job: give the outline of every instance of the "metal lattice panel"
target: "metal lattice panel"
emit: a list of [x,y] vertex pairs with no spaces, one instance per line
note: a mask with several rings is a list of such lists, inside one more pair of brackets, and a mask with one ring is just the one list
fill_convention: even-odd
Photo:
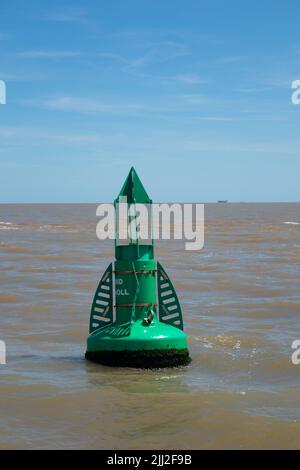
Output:
[[183,323],[181,307],[174,287],[172,283],[167,274],[159,262],[157,262],[157,287],[158,291],[159,313],[159,321],[176,327],[183,330]]
[[90,324],[89,331],[90,333],[99,328],[103,326],[111,324],[113,321],[113,275],[112,262],[106,270],[101,279],[95,294],[92,306],[90,320]]

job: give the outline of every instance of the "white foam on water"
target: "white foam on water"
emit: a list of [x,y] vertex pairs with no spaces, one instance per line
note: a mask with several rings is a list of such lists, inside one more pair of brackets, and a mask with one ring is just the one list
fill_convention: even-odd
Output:
[[54,224],[45,224],[39,226],[39,230],[44,231],[50,231],[55,233],[60,232],[74,233],[78,233],[80,230],[77,228],[69,228],[69,226]]
[[8,222],[0,221],[0,230],[19,230],[19,227],[18,227],[11,222]]
[[284,224],[291,225],[300,225],[300,222],[286,221],[288,222],[284,222]]
[[182,376],[178,375],[171,375],[169,376],[164,376],[158,377],[154,380],[170,380],[175,379]]

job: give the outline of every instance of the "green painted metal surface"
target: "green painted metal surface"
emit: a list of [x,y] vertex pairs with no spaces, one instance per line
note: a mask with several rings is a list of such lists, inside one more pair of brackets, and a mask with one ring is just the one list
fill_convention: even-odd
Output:
[[[183,324],[181,307],[174,287],[165,271],[160,263],[154,260],[154,244],[152,239],[150,244],[140,244],[139,237],[129,237],[128,242],[122,245],[115,243],[115,253],[116,261],[109,265],[100,282],[93,300],[90,323],[90,334],[87,340],[87,357],[92,358],[98,353],[141,351],[157,351],[156,363],[162,352],[166,350],[167,364],[172,364],[170,357],[176,351],[185,355],[185,363],[188,362],[187,338],[183,330]],[[126,198],[126,202],[130,205],[143,203],[148,205],[152,203],[135,170],[132,167],[115,202],[115,207]],[[146,356],[145,360],[149,361],[150,357]]]
[[174,326],[183,330],[183,323],[182,312],[180,304],[174,287],[170,279],[160,263],[157,261],[157,280],[158,292],[159,314],[159,320],[164,323]]
[[122,198],[126,197],[129,204],[134,203],[143,203],[145,204],[152,203],[152,201],[149,197],[136,172],[133,166],[131,168],[128,175],[115,201],[116,203]]
[[91,310],[89,330],[90,333],[101,327],[113,322],[113,275],[112,262],[106,270],[101,279],[97,288],[93,301]]
[[[134,168],[132,166],[122,188],[114,202],[115,209],[118,210],[118,204],[126,202],[130,208],[133,206],[133,213],[135,213],[136,204],[140,204],[151,205],[152,201],[149,197],[138,176]],[[136,236],[138,228],[135,224],[135,236],[130,237],[128,244],[119,245],[118,234],[118,227],[119,221],[117,217],[116,222],[115,255],[117,260],[127,260],[131,261],[137,259],[153,259],[154,255],[154,244],[153,239],[150,244],[140,244],[138,235]],[[128,218],[128,224],[135,218],[129,215]]]
[[187,339],[185,334],[182,330],[160,322],[155,319],[151,325],[145,325],[143,320],[138,320],[132,324],[129,322],[122,325],[116,324],[106,326],[95,331],[88,337],[88,351],[98,351],[100,344],[100,349],[106,351],[116,350],[121,351],[129,350],[133,351],[138,350],[149,350],[187,349]]
[[144,261],[140,260],[136,260],[131,262],[127,261],[115,261],[115,293],[117,316],[117,323],[123,323],[129,320],[133,322],[146,316],[152,311],[156,314],[156,264],[154,260],[150,260]]

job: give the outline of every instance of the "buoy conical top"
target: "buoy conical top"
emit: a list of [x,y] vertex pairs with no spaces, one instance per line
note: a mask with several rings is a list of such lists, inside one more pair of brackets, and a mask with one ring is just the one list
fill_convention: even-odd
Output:
[[[116,214],[116,228],[115,251],[116,259],[122,260],[134,260],[142,258],[145,259],[153,259],[154,249],[154,239],[149,237],[148,242],[144,242],[141,246],[139,239],[138,232],[140,228],[136,222],[135,215],[129,215],[129,206],[134,212],[138,204],[147,206],[149,210],[152,201],[148,195],[134,167],[132,166],[115,201],[114,200],[116,209],[120,203],[127,204],[127,216],[126,216],[128,227],[130,224],[130,236],[127,243],[123,241],[121,242],[118,236],[119,234],[121,223],[124,227],[125,220],[120,217],[117,209]],[[152,234],[152,217],[150,217],[148,221],[149,225],[149,235]],[[151,210],[148,214],[151,215]]]
[[132,166],[126,179],[117,198],[118,202],[122,198],[126,197],[129,204],[134,203],[148,203],[148,204],[152,202],[147,193],[136,171],[133,166]]

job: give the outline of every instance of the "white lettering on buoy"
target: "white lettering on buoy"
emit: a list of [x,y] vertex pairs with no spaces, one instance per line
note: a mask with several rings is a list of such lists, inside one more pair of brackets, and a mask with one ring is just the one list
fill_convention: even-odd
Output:
[[128,296],[129,294],[127,290],[128,289],[117,289],[116,291],[116,295],[121,296]]
[[115,281],[116,284],[121,285],[123,284],[123,279],[121,278],[116,278]]

